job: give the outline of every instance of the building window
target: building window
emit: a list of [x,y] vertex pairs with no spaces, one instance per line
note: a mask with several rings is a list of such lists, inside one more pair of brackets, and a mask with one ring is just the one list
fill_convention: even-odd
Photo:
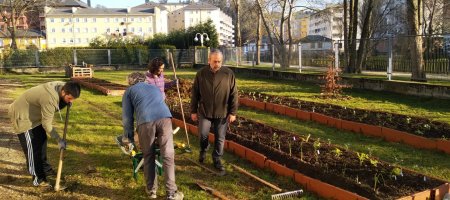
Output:
[[74,40],[72,38],[69,40],[72,45],[74,42]]
[[81,38],[77,38],[76,44],[77,43],[81,43]]
[[80,22],[80,18],[76,18],[75,21],[76,22]]
[[110,33],[110,28],[107,28],[106,31],[108,33]]
[[64,18],[61,18],[61,23],[62,23],[66,20]]
[[142,27],[139,27],[138,30],[138,32],[142,32]]
[[68,32],[72,32],[72,28],[68,28]]
[[131,17],[130,20],[132,22],[134,22],[134,17]]
[[53,30],[50,32],[55,32],[55,28],[50,29]]
[[96,18],[92,18],[92,22],[95,23],[96,22]]
[[65,28],[63,28],[61,30],[63,34],[65,32]]
[[62,43],[65,44],[66,43],[66,39],[64,38],[62,38]]
[[89,22],[88,21],[88,18],[84,18],[83,21],[85,23]]
[[97,32],[97,28],[92,28],[91,31],[92,33],[96,33]]
[[149,27],[148,29],[148,33],[149,31],[151,34],[152,30],[152,27]]
[[80,32],[80,28],[75,28],[75,32],[78,33]]
[[89,41],[89,39],[87,38],[85,38],[85,43],[88,43]]
[[54,23],[52,22],[54,22],[54,18],[50,18],[50,22]]
[[83,31],[83,33],[87,33],[88,32],[88,28],[84,28]]
[[52,41],[53,44],[57,43],[56,42],[56,38],[53,38]]
[[114,19],[115,22],[119,22],[119,19],[117,18]]
[[322,42],[318,42],[318,47],[319,49],[323,48],[323,46]]
[[131,27],[130,31],[133,32],[135,31],[134,27]]

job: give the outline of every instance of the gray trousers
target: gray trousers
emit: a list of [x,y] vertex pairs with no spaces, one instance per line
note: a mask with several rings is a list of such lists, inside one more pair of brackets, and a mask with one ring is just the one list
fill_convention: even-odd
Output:
[[156,190],[157,185],[155,177],[156,177],[155,168],[155,137],[157,137],[157,142],[159,146],[161,155],[163,160],[163,166],[165,181],[166,193],[173,193],[177,191],[177,187],[175,181],[175,171],[174,154],[175,154],[173,142],[173,136],[172,123],[170,118],[165,118],[155,121],[142,124],[137,127],[140,145],[143,153],[144,165],[144,174],[146,181],[146,186],[147,190]]
[[211,125],[213,125],[213,131],[215,138],[214,145],[214,149],[212,153],[213,162],[219,160],[222,155],[223,155],[223,151],[226,133],[226,129],[228,125],[227,118],[206,118],[200,115],[199,118],[199,123],[198,127],[200,134],[200,143],[201,151],[205,151],[209,148],[208,135],[210,131]]

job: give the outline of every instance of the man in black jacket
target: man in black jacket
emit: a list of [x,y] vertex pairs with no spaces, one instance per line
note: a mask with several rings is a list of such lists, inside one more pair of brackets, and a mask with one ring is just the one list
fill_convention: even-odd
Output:
[[234,72],[226,67],[222,67],[223,54],[217,50],[213,50],[210,54],[208,62],[210,66],[204,67],[197,72],[194,82],[191,100],[191,119],[194,121],[199,121],[198,127],[200,134],[200,149],[199,162],[203,163],[205,159],[207,150],[209,146],[208,140],[208,136],[211,125],[213,125],[215,138],[214,147],[212,154],[213,161],[215,168],[222,172],[226,172],[219,158],[223,155],[223,150],[225,139],[226,131],[228,124],[236,120],[236,115],[238,104],[238,95]]

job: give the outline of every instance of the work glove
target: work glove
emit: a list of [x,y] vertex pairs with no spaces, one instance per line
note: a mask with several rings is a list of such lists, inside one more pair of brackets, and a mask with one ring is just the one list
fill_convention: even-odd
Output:
[[177,78],[173,80],[172,83],[172,84],[177,85],[179,84],[179,79]]
[[65,150],[66,148],[66,141],[63,139],[59,139],[58,144],[60,150]]

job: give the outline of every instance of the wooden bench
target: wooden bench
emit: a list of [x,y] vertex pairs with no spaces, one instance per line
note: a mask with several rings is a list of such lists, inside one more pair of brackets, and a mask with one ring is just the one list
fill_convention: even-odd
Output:
[[177,68],[192,68],[193,66],[193,62],[178,62],[177,64]]

